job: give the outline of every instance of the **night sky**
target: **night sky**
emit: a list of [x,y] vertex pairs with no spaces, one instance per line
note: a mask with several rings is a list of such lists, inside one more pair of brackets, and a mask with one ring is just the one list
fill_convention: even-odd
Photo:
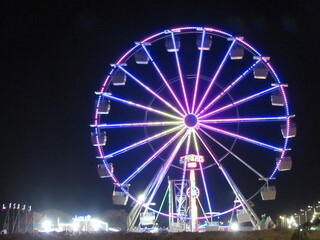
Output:
[[35,211],[43,211],[47,209],[58,209],[71,214],[97,213],[113,208],[111,197],[113,187],[110,181],[102,180],[97,176],[95,151],[90,141],[90,125],[93,120],[95,94],[109,70],[109,64],[113,62],[135,42],[151,34],[171,27],[193,25],[216,27],[232,34],[243,36],[261,52],[271,57],[271,61],[283,81],[289,84],[289,99],[292,112],[296,115],[297,137],[293,140],[292,153],[293,167],[291,171],[280,174],[277,180],[277,199],[272,202],[272,214],[291,213],[312,204],[320,199],[319,171],[320,165],[318,149],[320,145],[319,136],[319,86],[320,74],[319,63],[320,49],[318,40],[320,19],[318,11],[320,7],[318,1],[294,1],[288,5],[285,1],[172,1],[168,3],[157,1],[8,1],[2,0],[0,6],[1,129],[0,192],[0,203],[14,202],[31,205]]

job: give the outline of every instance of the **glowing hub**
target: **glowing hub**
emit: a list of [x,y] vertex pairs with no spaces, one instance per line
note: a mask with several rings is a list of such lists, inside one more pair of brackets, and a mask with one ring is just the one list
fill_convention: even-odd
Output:
[[185,116],[184,121],[185,125],[188,127],[195,127],[198,123],[198,121],[197,116],[196,116],[193,114],[189,114]]

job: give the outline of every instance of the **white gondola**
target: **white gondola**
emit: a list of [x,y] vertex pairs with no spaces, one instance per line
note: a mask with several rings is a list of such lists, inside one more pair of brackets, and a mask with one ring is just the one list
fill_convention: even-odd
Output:
[[266,186],[262,188],[261,193],[262,200],[274,200],[276,197],[276,190],[275,186]]
[[231,49],[230,54],[230,59],[233,60],[241,60],[243,57],[244,53],[244,49],[243,47],[239,45],[236,45]]
[[280,158],[276,158],[277,169],[280,171],[286,171],[291,170],[292,165],[292,161],[290,156],[285,156],[287,157],[284,157],[281,161],[280,163]]
[[120,70],[119,69],[115,71],[111,76],[111,80],[114,86],[121,86],[125,85],[126,81],[126,74]]
[[[97,166],[98,174],[100,178],[105,178],[110,177],[110,175],[107,170],[105,165],[103,164],[98,164]],[[109,164],[108,165],[109,170],[113,173],[113,164],[111,163]]]
[[94,147],[95,146],[105,146],[107,139],[106,132],[104,131],[100,131],[102,132],[94,133],[96,132],[91,132],[91,141]]
[[281,92],[282,91],[276,91],[272,93],[271,98],[271,102],[273,106],[284,106],[285,102],[284,98]]
[[143,226],[154,225],[155,223],[155,213],[153,212],[144,212],[146,213],[142,212],[144,213],[140,213],[140,225]]
[[284,138],[292,138],[296,136],[296,126],[294,122],[292,121],[291,121],[288,129],[286,124],[281,125],[281,132]]
[[250,222],[251,220],[249,214],[243,209],[237,209],[236,211],[236,215],[239,223],[241,223]]
[[260,62],[256,66],[253,70],[254,78],[257,79],[266,79],[268,74],[268,70],[264,64]]
[[110,101],[111,100],[102,99],[98,108],[98,114],[109,114],[110,108],[111,108]]
[[208,35],[205,35],[204,37],[203,46],[201,49],[202,39],[202,34],[199,34],[197,37],[197,44],[198,50],[206,50],[206,51],[210,50],[212,43],[212,36]]
[[118,205],[126,205],[128,200],[128,197],[124,192],[120,191],[115,191],[114,189],[112,199],[113,200],[113,204]]
[[139,64],[148,64],[149,60],[149,58],[147,54],[144,50],[145,49],[141,49],[137,51],[134,56],[135,58],[136,63]]
[[[178,52],[180,48],[180,40],[179,36],[175,36],[173,42],[173,38],[170,36],[171,37],[167,37],[165,43],[166,48],[168,52]],[[174,45],[175,42],[175,47]]]

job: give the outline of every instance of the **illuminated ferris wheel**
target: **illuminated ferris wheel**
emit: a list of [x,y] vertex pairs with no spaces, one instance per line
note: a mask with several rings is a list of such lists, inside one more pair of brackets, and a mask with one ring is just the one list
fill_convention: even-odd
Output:
[[263,200],[275,200],[276,190],[272,181],[278,171],[291,170],[291,164],[289,139],[295,136],[296,130],[293,120],[294,115],[290,114],[286,93],[287,85],[282,83],[269,61],[269,57],[263,55],[242,38],[210,27],[182,27],[163,31],[152,35],[136,43],[115,62],[96,95],[97,97],[91,135],[92,144],[97,147],[98,169],[101,177],[110,177],[114,184],[113,200],[114,204],[126,205],[129,197],[135,203],[128,220],[129,230],[137,223],[147,225],[161,217],[168,217],[171,231],[197,231],[201,226],[212,227],[218,216],[236,213],[238,223],[249,222],[255,229],[259,229],[260,221],[253,208],[254,197],[260,194]]

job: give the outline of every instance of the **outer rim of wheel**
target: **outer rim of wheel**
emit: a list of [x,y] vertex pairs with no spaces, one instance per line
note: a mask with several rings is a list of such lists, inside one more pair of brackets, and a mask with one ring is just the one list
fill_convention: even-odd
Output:
[[[210,34],[214,36],[227,39],[228,38],[237,38],[237,43],[242,46],[253,55],[261,57],[263,56],[247,42],[240,38],[235,37],[228,33],[213,28],[207,27],[180,27],[178,28],[174,28],[157,33],[149,36],[143,39],[140,43],[144,43],[148,42],[152,43],[164,38],[166,38],[168,33],[174,32],[175,34],[196,33],[204,30]],[[132,57],[136,50],[139,45],[135,45],[127,51],[120,57],[116,63],[117,66],[125,62]],[[279,84],[282,84],[278,76],[270,63],[262,58],[263,62],[268,69],[272,76],[275,81]],[[113,66],[107,77],[104,81],[99,91],[100,93],[106,92],[110,83],[110,77],[116,68]],[[286,94],[283,88],[281,86],[282,97],[283,95],[285,103],[284,107],[286,116],[288,117],[286,122],[287,126],[290,126],[289,118],[290,114]],[[98,110],[101,99],[99,96],[98,98],[95,111],[94,120],[94,124],[97,125],[100,123],[100,115],[98,114]],[[118,180],[114,174],[107,168],[108,171],[115,185],[120,186]],[[121,187],[122,191],[126,193],[135,203],[139,201],[125,189],[126,188]],[[103,147],[97,145],[97,149],[100,157],[104,157],[104,152]],[[152,211],[158,213],[164,216],[169,216],[166,214],[150,207],[146,207]],[[286,149],[288,145],[288,138],[285,138],[284,143],[283,149]],[[270,178],[274,177],[277,170],[276,166],[270,175]],[[234,208],[232,208],[222,213],[218,215],[220,215],[232,211]],[[284,157],[286,150],[281,151],[281,158]],[[106,165],[107,162],[104,159],[103,162]],[[200,217],[198,219],[203,219],[206,217]],[[237,205],[235,208],[238,208],[241,205]],[[95,128],[95,131],[98,131],[98,128]]]

